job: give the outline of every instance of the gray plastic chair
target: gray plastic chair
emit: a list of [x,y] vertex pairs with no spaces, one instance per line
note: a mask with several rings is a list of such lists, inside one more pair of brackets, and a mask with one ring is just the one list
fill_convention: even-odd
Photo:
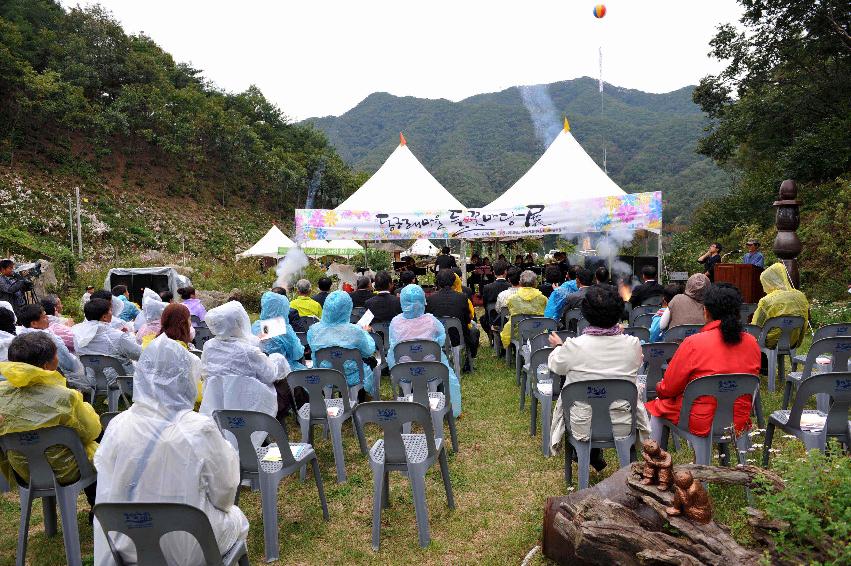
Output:
[[650,333],[649,329],[644,327],[631,326],[623,329],[623,334],[636,337],[645,344],[650,342]]
[[381,344],[383,349],[379,350],[383,358],[386,359],[388,346],[389,346],[389,322],[373,322],[371,325],[373,332],[381,337],[382,342]]
[[580,308],[573,308],[575,309],[566,310],[563,315],[562,320],[564,329],[575,332],[578,336],[577,326],[580,320],[584,320],[584,316],[582,313]]
[[184,532],[190,534],[197,542],[201,549],[206,564],[210,566],[231,566],[235,564],[245,566],[249,564],[246,545],[241,541],[237,543],[222,556],[208,517],[203,511],[190,505],[178,503],[126,503],[101,503],[94,506],[94,513],[105,534],[113,558],[119,566],[127,564],[114,545],[109,533],[116,532],[126,536],[132,540],[137,554],[136,566],[159,566],[169,563],[160,546],[161,539],[164,535],[174,532]]
[[548,333],[542,333],[533,337],[528,343],[530,346],[528,353],[524,353],[519,380],[520,397],[519,404],[519,410],[522,412],[525,408],[525,401],[526,397],[531,395],[533,388],[532,374],[536,372],[538,365],[548,363],[546,358],[541,361],[540,354],[536,359],[535,354],[540,350],[549,348],[552,351],[548,341],[549,337]]
[[191,313],[190,318],[191,324],[193,327],[197,327],[201,325],[207,325],[196,315],[192,315]]
[[375,368],[373,368],[374,384],[374,388],[372,395],[374,400],[380,400],[380,383],[383,370],[388,367],[386,356],[386,348],[383,336],[374,331],[369,333],[375,344],[375,353],[377,364]]
[[[825,373],[816,361],[818,357],[828,355],[831,360],[830,367],[824,368],[827,372],[834,371],[843,372],[848,370],[849,358],[851,358],[851,337],[836,336],[838,337],[823,338],[813,342],[806,356],[802,372],[790,372],[786,377],[781,409],[788,409],[793,385],[796,389],[803,382],[810,378],[814,373]],[[824,412],[828,409],[823,396],[817,396],[817,409]]]
[[[295,370],[289,373],[286,379],[293,396],[300,387],[307,394],[308,402],[302,405],[295,414],[300,426],[302,443],[314,445],[314,427],[318,425],[329,428],[335,462],[337,483],[345,482],[347,478],[342,437],[342,428],[345,421],[351,418],[352,414],[348,388],[344,375],[336,369],[314,368],[313,369]],[[303,481],[306,473],[306,466],[301,469],[300,477]],[[336,412],[336,416],[329,416],[329,410]],[[341,397],[333,396],[336,391]]]
[[754,324],[749,323],[743,325],[743,331],[753,336],[758,342],[762,332],[762,327]]
[[[391,370],[391,384],[394,396],[399,401],[410,401],[421,404],[431,410],[434,432],[437,438],[445,438],[443,431],[443,422],[448,421],[453,452],[458,452],[458,442],[455,417],[453,411],[448,368],[440,361],[423,361],[421,362],[403,362],[395,365]],[[437,399],[437,407],[432,410],[430,398]],[[433,391],[433,385],[436,381],[441,391]]]
[[[454,510],[455,506],[449,473],[448,462],[442,439],[435,438],[429,409],[417,403],[390,401],[360,403],[353,411],[362,453],[367,456],[373,473],[374,487],[372,536],[372,546],[375,551],[379,550],[381,518],[381,509],[390,505],[389,490],[389,472],[396,471],[406,474],[410,483],[414,502],[420,547],[426,547],[430,541],[427,504],[425,494],[425,473],[435,462],[439,462],[449,508]],[[368,423],[374,423],[382,429],[383,437],[369,447],[364,432]],[[421,427],[424,433],[418,434],[403,434],[403,425],[409,423]]]
[[[776,427],[788,434],[792,434],[804,443],[806,450],[818,449],[825,452],[828,437],[838,438],[845,446],[846,451],[851,450],[851,390],[851,372],[833,372],[815,375],[801,383],[791,410],[777,410],[769,416],[763,451],[763,466],[768,467],[769,455]],[[803,414],[814,414],[825,418],[825,426],[820,430],[802,430],[800,421]],[[830,399],[827,411],[811,410],[805,409],[807,403],[813,395],[827,395]]]
[[[590,452],[592,448],[616,448],[621,468],[629,464],[634,455],[633,449],[637,438],[636,427],[637,388],[635,384],[627,380],[608,379],[603,380],[583,381],[566,384],[561,391],[562,405],[565,427],[564,441],[565,467],[565,482],[569,488],[572,483],[572,461],[573,451],[577,453],[579,476],[579,489],[588,488],[590,469]],[[572,436],[570,422],[570,410],[577,401],[590,405],[592,413],[591,422],[590,441],[579,441]],[[631,435],[621,439],[615,439],[611,421],[610,406],[613,402],[622,400],[629,403],[631,414]]]
[[740,310],[740,319],[743,324],[749,324],[752,316],[757,309],[758,304],[754,303],[742,303]]
[[652,295],[648,297],[642,301],[641,306],[652,306],[657,309],[662,305],[663,297],[660,293],[657,295]]
[[[694,448],[696,464],[711,465],[713,443],[719,445],[722,465],[729,465],[729,443],[735,441],[737,448],[737,456],[740,464],[745,464],[745,455],[749,447],[749,435],[745,432],[735,438],[733,424],[734,404],[736,400],[745,395],[751,395],[752,399],[759,387],[759,379],[756,375],[740,374],[725,374],[700,377],[688,383],[683,393],[679,425],[675,425],[668,419],[651,416],[651,436],[666,450],[669,431],[689,441]],[[702,396],[710,396],[716,398],[717,404],[710,430],[710,434],[704,437],[692,434],[688,428],[693,401]]]
[[[349,386],[350,404],[353,406],[357,404],[359,392],[364,389],[364,377],[363,358],[359,350],[351,348],[333,347],[326,347],[318,350],[312,353],[313,363],[313,367],[321,368],[324,361],[330,363],[330,368],[338,371],[345,376],[345,361],[353,361],[357,368],[359,376],[359,384]],[[380,379],[375,379],[376,386],[379,384]],[[378,394],[374,391],[376,398]]]
[[630,327],[638,327],[648,329],[651,327],[652,321],[656,311],[652,313],[644,313],[635,317],[630,319]]
[[548,370],[546,379],[539,379],[537,372],[537,367],[542,364],[546,364],[550,353],[556,348],[546,347],[535,351],[531,357],[528,375],[530,386],[530,436],[535,436],[537,428],[538,403],[541,403],[542,452],[546,456],[551,456],[551,432],[552,410],[554,402],[560,391],[560,386],[563,379],[555,374]]
[[[516,381],[518,385],[521,385],[524,364],[522,354],[523,346],[534,337],[542,333],[556,330],[557,326],[557,321],[548,317],[538,316],[529,316],[517,324],[517,345],[515,348],[515,365]],[[521,401],[521,410],[525,402]]]
[[[791,343],[791,335],[793,331],[804,327],[804,317],[791,315],[769,318],[764,324],[758,341],[762,353],[766,355],[768,363],[768,390],[774,392],[776,375],[785,376],[784,356],[788,356],[794,360],[795,350]],[[774,348],[767,348],[766,341],[769,331],[776,328],[781,330],[781,334]]]
[[[851,337],[851,322],[843,322],[824,325],[816,330],[813,336],[812,342],[814,343],[825,338],[834,337]],[[797,365],[801,365],[805,363],[807,354],[793,355],[792,363],[793,371],[797,371]],[[844,371],[844,368],[835,368],[839,371]]]
[[195,336],[192,342],[198,350],[203,350],[204,346],[208,341],[214,337],[213,334],[205,324],[204,326],[195,327]]
[[[473,370],[473,360],[466,345],[464,329],[461,321],[456,318],[447,316],[437,316],[436,318],[442,323],[445,329],[446,335],[444,347],[447,351],[448,358],[452,360],[457,377],[461,380],[462,374],[461,350],[463,349],[471,370]],[[459,346],[452,346],[450,338],[450,330],[454,330],[458,333],[459,339]]]
[[642,326],[635,324],[635,319],[640,316],[648,314],[654,315],[659,311],[659,306],[655,306],[641,305],[643,306],[634,307],[629,315],[629,326]]
[[362,317],[368,309],[365,307],[353,307],[350,317],[350,322],[355,325]]
[[666,342],[675,342],[680,343],[688,337],[700,332],[704,325],[694,324],[687,324],[685,325],[679,325],[668,328],[663,335]]
[[513,347],[516,355],[517,350],[521,347],[518,331],[518,327],[519,323],[526,319],[534,316],[535,315],[523,314],[517,314],[507,320],[507,324],[511,324],[510,333],[510,338],[508,347],[505,350],[505,360],[506,364],[511,364],[511,351]]
[[663,378],[665,369],[680,345],[675,342],[658,342],[656,343],[642,345],[644,363],[639,373],[645,376],[645,388],[643,398],[644,402],[657,398],[656,389],[657,385]]
[[[261,495],[265,553],[266,561],[270,562],[279,559],[278,508],[277,504],[278,486],[282,479],[297,472],[311,462],[325,521],[329,519],[323,484],[316,454],[312,446],[305,443],[290,443],[286,429],[278,420],[264,413],[250,411],[216,410],[212,415],[220,430],[228,431],[236,437],[239,456],[241,480],[248,482],[252,490],[259,488]],[[273,445],[256,448],[252,442],[252,433],[263,432],[274,439],[280,448],[281,462],[267,462],[262,460]],[[298,449],[298,458],[294,457],[292,448]]]
[[394,346],[394,358],[396,363],[408,361],[441,361],[441,346],[436,342],[428,340],[406,340],[398,343]]
[[99,418],[102,430],[102,433],[106,431],[107,427],[113,418],[119,414],[118,412],[105,412],[100,415]]
[[132,396],[132,375],[125,375],[126,370],[121,360],[114,357],[102,355],[80,355],[79,358],[88,376],[90,373],[96,381],[96,387],[90,390],[90,402],[94,407],[97,396],[102,395],[107,396],[108,411],[117,412],[119,398],[123,398],[127,408],[132,404],[127,395]]
[[[58,503],[62,526],[67,563],[71,566],[82,566],[77,516],[77,499],[81,490],[96,482],[97,474],[77,433],[68,427],[56,426],[0,436],[0,448],[4,453],[15,452],[25,457],[30,477],[28,486],[21,478],[17,478],[21,511],[16,554],[16,565],[21,566],[25,563],[32,503],[34,499],[42,498],[45,534],[49,537],[55,536],[57,529],[56,507]],[[45,451],[52,446],[62,446],[70,451],[80,472],[80,479],[69,485],[60,485],[45,455]]]
[[505,314],[496,310],[496,302],[492,302],[487,304],[485,308],[488,315],[488,320],[490,327],[486,329],[491,339],[494,349],[494,353],[497,358],[501,357],[502,353],[502,346],[499,333],[506,320]]

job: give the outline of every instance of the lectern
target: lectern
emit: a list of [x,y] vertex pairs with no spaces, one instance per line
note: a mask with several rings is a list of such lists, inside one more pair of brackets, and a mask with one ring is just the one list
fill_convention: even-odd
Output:
[[759,279],[762,269],[756,266],[749,264],[720,263],[715,266],[714,271],[714,279],[716,283],[726,282],[734,285],[740,290],[744,303],[757,303],[765,294]]

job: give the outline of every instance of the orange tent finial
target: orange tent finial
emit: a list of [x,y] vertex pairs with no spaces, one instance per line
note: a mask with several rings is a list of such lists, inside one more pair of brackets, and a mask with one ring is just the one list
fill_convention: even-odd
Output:
[[407,145],[406,139],[405,138],[402,132],[400,132],[400,145]]

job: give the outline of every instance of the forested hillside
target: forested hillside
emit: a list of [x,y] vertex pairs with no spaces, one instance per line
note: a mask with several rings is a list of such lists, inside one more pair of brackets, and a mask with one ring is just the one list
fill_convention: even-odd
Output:
[[[501,92],[477,95],[458,102],[392,96],[386,93],[374,93],[342,116],[308,119],[324,132],[343,158],[353,166],[371,173],[376,170],[398,142],[398,131],[404,132],[412,150],[437,179],[464,204],[475,206],[487,204],[511,185],[537,160],[545,148],[534,133],[533,122],[516,87]],[[602,116],[597,81],[587,77],[545,86],[557,112],[569,118],[573,134],[588,153],[602,166],[604,143],[606,148],[606,167],[611,177],[627,192],[664,191],[666,222],[684,222],[695,207],[705,199],[725,194],[731,188],[732,176],[706,158],[696,153],[697,143],[708,123],[700,109],[691,99],[693,86],[665,94],[653,94],[605,85]]]

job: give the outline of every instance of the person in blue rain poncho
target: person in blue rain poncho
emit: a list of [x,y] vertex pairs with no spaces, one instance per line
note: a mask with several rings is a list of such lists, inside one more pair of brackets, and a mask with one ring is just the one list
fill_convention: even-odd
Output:
[[286,323],[286,333],[261,341],[261,348],[266,354],[279,353],[286,358],[292,370],[306,369],[300,361],[304,356],[304,347],[289,321],[290,303],[287,297],[273,292],[265,292],[261,298],[261,311],[259,320],[254,322],[251,329],[256,337],[260,332],[261,321],[276,318],[282,318]]
[[[400,294],[401,305],[403,313],[394,317],[391,322],[389,328],[388,367],[392,368],[396,363],[393,352],[395,345],[404,340],[431,340],[440,345],[442,350],[446,338],[445,329],[442,323],[432,315],[425,313],[426,299],[424,291],[420,286],[412,284],[403,288]],[[456,418],[461,415],[461,387],[458,378],[444,353],[441,353],[441,361],[449,370],[449,382],[453,413]]]
[[[375,343],[372,337],[363,329],[349,322],[353,306],[352,300],[348,293],[341,291],[335,291],[328,295],[324,304],[321,321],[311,326],[307,333],[307,340],[312,352],[316,352],[322,348],[333,347],[353,348],[359,350],[363,358],[371,357],[375,352]],[[345,361],[345,376],[349,387],[359,383],[359,374],[358,369],[352,361]],[[369,392],[373,391],[373,371],[368,365],[364,363],[364,391]],[[324,362],[323,367],[330,367],[329,362]]]

